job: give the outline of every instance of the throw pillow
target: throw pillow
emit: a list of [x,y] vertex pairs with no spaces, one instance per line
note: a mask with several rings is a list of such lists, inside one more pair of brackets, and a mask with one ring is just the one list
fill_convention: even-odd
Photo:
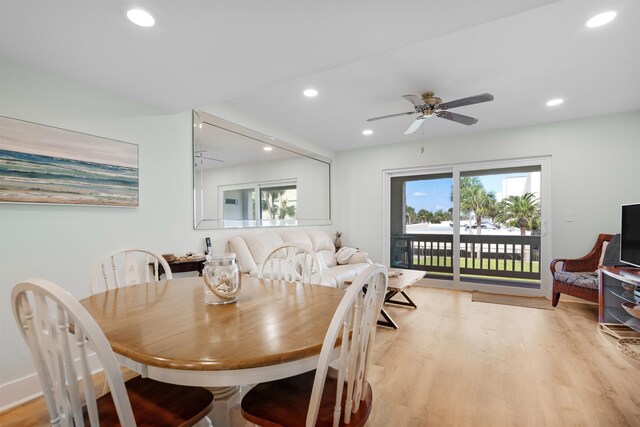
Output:
[[604,258],[602,262],[602,266],[613,266],[621,264],[619,257],[620,255],[620,234],[616,234],[613,239],[609,243],[606,249]]

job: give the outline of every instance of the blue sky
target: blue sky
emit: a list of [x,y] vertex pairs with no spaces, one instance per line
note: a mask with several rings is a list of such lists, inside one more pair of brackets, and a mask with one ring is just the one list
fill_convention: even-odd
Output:
[[[434,212],[440,209],[445,211],[453,206],[450,199],[452,182],[452,178],[437,179],[418,181],[406,181],[406,200],[407,206],[412,206],[417,213],[420,209],[424,209]],[[497,193],[502,191],[502,180],[507,177],[522,176],[522,173],[513,173],[509,174],[498,174],[482,176],[478,177],[487,191],[491,191]]]
[[406,205],[414,208],[417,213],[421,209],[426,209],[432,212],[442,209],[444,211],[452,207],[452,203],[450,199],[452,180],[451,178],[417,181],[406,181]]

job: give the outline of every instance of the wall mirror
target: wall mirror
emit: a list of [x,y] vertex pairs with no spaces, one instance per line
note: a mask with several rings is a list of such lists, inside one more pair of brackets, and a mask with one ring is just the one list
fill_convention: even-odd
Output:
[[200,229],[235,228],[279,226],[331,225],[331,201],[330,188],[331,160],[304,150],[282,141],[224,120],[201,111],[193,110],[194,218],[194,228]]

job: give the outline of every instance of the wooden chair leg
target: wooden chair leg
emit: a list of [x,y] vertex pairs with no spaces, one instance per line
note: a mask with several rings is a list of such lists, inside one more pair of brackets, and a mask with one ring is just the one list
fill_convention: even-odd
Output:
[[552,296],[552,306],[555,307],[556,307],[559,301],[560,296],[560,292],[557,292],[553,291]]

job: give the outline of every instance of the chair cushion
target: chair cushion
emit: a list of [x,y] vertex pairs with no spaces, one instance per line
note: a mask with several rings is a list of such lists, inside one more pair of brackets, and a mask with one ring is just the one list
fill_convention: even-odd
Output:
[[611,266],[620,265],[621,263],[619,258],[620,254],[620,234],[616,234],[606,247],[605,254],[602,263],[603,266]]
[[[299,375],[265,383],[258,384],[246,394],[241,403],[241,411],[244,418],[251,422],[261,425],[286,426],[304,426],[306,419],[311,393],[316,371],[314,370]],[[334,371],[330,368],[325,381],[316,426],[332,427],[336,398],[337,379]],[[372,407],[373,392],[370,384],[365,380],[362,401],[353,403],[358,406],[358,410],[351,414],[350,424],[344,424],[344,416],[340,417],[339,427],[356,427],[364,425],[369,417]],[[342,397],[342,414],[344,414],[346,394],[346,382]]]
[[597,277],[595,273],[589,272],[569,272],[559,271],[554,273],[554,279],[561,282],[573,285],[591,289],[598,289],[598,281]]
[[[213,409],[213,403],[214,399],[212,393],[204,388],[184,386],[165,383],[138,376],[125,383],[135,420],[138,426],[158,426],[156,427],[183,425],[192,425],[205,416]],[[97,399],[100,422],[100,426],[120,426],[117,411],[110,392]],[[85,425],[89,425],[88,415],[85,408]]]

